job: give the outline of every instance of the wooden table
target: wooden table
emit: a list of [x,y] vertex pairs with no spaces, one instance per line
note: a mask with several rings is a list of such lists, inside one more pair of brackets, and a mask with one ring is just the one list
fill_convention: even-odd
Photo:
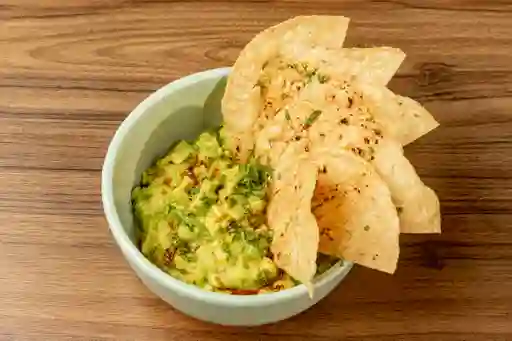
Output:
[[[0,0],[0,340],[310,340],[512,340],[512,87],[512,1],[342,1],[262,1],[52,0]],[[135,105],[158,87],[189,73],[232,64],[241,48],[259,30],[297,14],[342,14],[352,18],[347,45],[390,45],[404,49],[409,55],[392,83],[393,89],[424,102],[442,124],[438,130],[408,147],[406,152],[426,182],[438,192],[442,202],[444,234],[437,236],[403,236],[399,271],[393,276],[357,267],[329,297],[304,314],[281,323],[257,328],[229,328],[206,324],[180,314],[151,294],[134,276],[110,237],[100,203],[100,171],[106,148],[116,128]]]

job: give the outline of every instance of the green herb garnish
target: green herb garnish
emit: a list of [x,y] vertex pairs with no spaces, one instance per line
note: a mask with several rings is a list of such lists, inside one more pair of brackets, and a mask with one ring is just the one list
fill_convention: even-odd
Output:
[[288,110],[285,111],[285,116],[286,120],[291,121],[291,118]]
[[200,193],[200,188],[196,187],[192,187],[194,188],[190,188],[189,193],[189,195],[196,195]]
[[317,77],[320,83],[323,84],[329,81],[330,79],[331,78],[327,75],[321,74],[317,74]]
[[314,110],[306,120],[304,123],[304,126],[307,127],[311,126],[318,118],[322,113],[322,111],[320,110]]

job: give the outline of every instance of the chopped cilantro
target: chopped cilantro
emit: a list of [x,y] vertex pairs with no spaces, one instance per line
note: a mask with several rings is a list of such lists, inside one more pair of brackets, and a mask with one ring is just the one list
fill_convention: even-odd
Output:
[[214,205],[217,201],[217,199],[208,197],[204,197],[203,196],[202,201],[206,207],[207,206],[210,207]]
[[258,273],[257,278],[258,283],[263,287],[268,285],[269,284],[269,280],[266,273],[263,271],[262,271]]
[[323,84],[329,81],[330,79],[331,78],[327,75],[322,74],[318,73],[317,75],[318,81],[322,84]]
[[192,195],[196,195],[200,192],[200,188],[196,187],[192,187],[191,189],[190,187],[189,194]]
[[266,88],[267,85],[265,83],[262,79],[260,79],[256,82],[255,87]]
[[318,118],[321,115],[322,111],[320,110],[314,110],[306,120],[304,124],[304,126],[308,127],[312,125]]

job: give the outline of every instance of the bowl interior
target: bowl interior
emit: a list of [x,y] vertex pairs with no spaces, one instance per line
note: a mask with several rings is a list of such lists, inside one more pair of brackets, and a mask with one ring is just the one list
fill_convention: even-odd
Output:
[[117,211],[122,225],[130,239],[135,242],[135,228],[130,199],[132,188],[139,183],[142,172],[153,164],[155,160],[166,153],[173,142],[183,139],[193,139],[206,129],[215,127],[220,125],[222,121],[221,108],[221,101],[227,79],[227,72],[221,73],[212,77],[199,77],[183,84],[181,86],[171,83],[172,91],[167,91],[165,86],[134,110],[135,120],[129,122],[129,127],[124,133],[123,140],[118,149],[113,171],[112,186],[116,211]]

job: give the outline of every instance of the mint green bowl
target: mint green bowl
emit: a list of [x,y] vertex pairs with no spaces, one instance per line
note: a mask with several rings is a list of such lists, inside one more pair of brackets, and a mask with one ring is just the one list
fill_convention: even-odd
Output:
[[306,310],[328,294],[350,271],[352,264],[348,262],[340,262],[314,280],[314,298],[309,297],[306,287],[301,285],[278,292],[251,296],[237,296],[205,291],[197,287],[182,282],[163,272],[146,259],[136,246],[134,220],[131,208],[130,197],[132,188],[138,183],[141,173],[152,164],[155,159],[165,153],[173,142],[180,139],[193,139],[206,129],[220,124],[222,119],[220,105],[230,68],[219,68],[198,73],[182,78],[167,85],[152,94],[132,111],[118,129],[109,146],[102,170],[102,197],[104,212],[112,234],[127,261],[141,280],[152,292],[171,305],[186,314],[202,320],[225,325],[259,325],[283,320]]

